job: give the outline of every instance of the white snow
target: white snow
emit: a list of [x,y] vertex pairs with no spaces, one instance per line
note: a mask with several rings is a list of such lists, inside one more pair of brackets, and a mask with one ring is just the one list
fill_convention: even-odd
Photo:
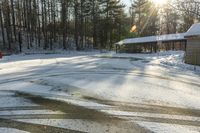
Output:
[[51,126],[58,127],[66,129],[74,130],[83,132],[96,133],[102,133],[109,132],[113,133],[118,132],[127,132],[127,133],[131,131],[131,129],[126,129],[125,127],[121,127],[113,126],[112,123],[100,123],[93,121],[86,120],[74,119],[39,119],[41,120],[33,119],[16,119],[17,121],[30,123],[46,125]]
[[0,108],[10,107],[14,107],[19,106],[17,107],[30,106],[38,106],[35,104],[29,103],[31,102],[22,98],[15,97],[11,97],[7,96],[9,97],[5,96],[7,97],[3,96],[5,97],[0,97]]
[[[103,54],[95,53],[90,55],[80,54],[73,54],[37,55],[18,55],[7,57],[0,61],[0,107],[29,106],[37,106],[22,98],[14,97],[13,92],[18,91],[43,96],[49,98],[63,101],[93,109],[106,108],[111,107],[105,105],[83,99],[82,96],[90,96],[98,99],[116,101],[135,104],[138,105],[157,105],[167,107],[177,107],[185,109],[200,109],[200,82],[200,67],[196,65],[196,69],[191,65],[186,65],[183,61],[184,53],[181,51],[170,51],[168,52],[162,52],[155,54],[126,54],[104,53]],[[112,114],[120,115],[124,113],[133,116],[150,116],[154,118],[167,118],[185,120],[199,121],[199,117],[158,114],[146,113],[120,112],[112,109],[110,112],[104,110],[104,112]],[[141,121],[140,125],[144,125],[147,124],[146,128],[150,128],[152,131],[159,132],[165,131],[180,132],[185,130],[189,132],[190,128],[183,126],[178,126],[163,124],[147,123]],[[73,126],[77,122],[73,120],[36,120],[34,121],[30,120],[22,120],[24,121],[49,125],[64,127],[71,128],[67,126],[70,122]],[[77,124],[77,129],[80,125],[89,126],[89,128],[84,127],[83,130],[87,129],[91,131],[95,130],[96,125],[86,122],[86,124]],[[44,113],[39,111],[33,112],[25,112],[26,113],[35,114]],[[24,113],[19,111],[17,112],[12,112],[15,114]],[[1,114],[5,113],[0,111]]]
[[160,59],[159,58],[160,63],[165,65],[173,67],[180,68],[184,70],[189,70],[194,71],[199,73],[200,71],[200,66],[191,65],[187,64],[184,63],[184,52],[179,52],[181,53],[174,53],[168,56],[164,57]]
[[[24,56],[12,59],[20,61],[10,61],[0,64],[1,72],[0,83],[3,82],[1,86],[1,90],[11,90],[35,93],[54,94],[68,96],[68,94],[62,92],[72,90],[68,87],[61,91],[51,91],[53,85],[48,83],[53,83],[62,84],[63,86],[71,85],[80,88],[80,93],[91,96],[96,96],[102,98],[120,101],[130,101],[134,102],[172,106],[195,108],[199,109],[200,107],[199,98],[200,93],[198,84],[199,76],[196,72],[185,68],[182,61],[180,61],[183,54],[182,52],[168,52],[163,53],[149,55],[147,54],[140,55],[118,54],[119,55],[110,54],[111,58],[95,58],[100,56],[98,55],[95,57],[85,56],[67,57],[63,57],[63,55],[56,55],[57,58],[52,58],[52,55],[38,58],[38,54],[34,59],[34,55],[27,57],[27,61]],[[112,59],[112,57],[139,57],[143,59],[149,61],[149,63],[143,63],[143,60],[135,61],[130,61],[130,59]],[[40,85],[22,80],[30,80],[32,79],[39,79],[46,80],[48,85]],[[13,66],[7,68],[12,62]],[[181,72],[185,70],[185,74]],[[20,74],[15,74],[16,71]],[[109,54],[106,54],[101,56],[104,56]],[[30,61],[29,58],[33,58]],[[9,70],[13,68],[13,71]],[[16,81],[21,80],[23,81]]]
[[16,129],[10,128],[6,128],[0,127],[0,133],[30,133],[25,131],[24,131]]
[[114,115],[118,115],[122,117],[124,116],[125,117],[130,117],[128,118],[135,117],[145,117],[158,118],[169,119],[180,120],[193,121],[200,122],[200,117],[196,117],[183,115],[176,115],[162,114],[148,113],[138,112],[134,112],[118,111],[106,110],[102,110],[100,111],[104,112]]
[[199,133],[200,129],[195,127],[189,126],[176,125],[163,123],[148,122],[144,122],[138,121],[137,123],[141,126],[146,128],[156,133]]
[[[195,102],[200,100],[199,99],[199,92],[198,87],[193,87],[190,85],[173,81],[164,80],[160,81],[156,79],[152,78],[140,78],[140,76],[129,75],[125,76],[119,76],[114,75],[111,79],[106,79],[104,82],[104,79],[111,75],[105,74],[104,75],[98,74],[94,74],[90,75],[88,74],[86,79],[78,79],[72,75],[70,80],[65,78],[61,79],[57,78],[52,78],[50,79],[55,80],[62,83],[70,84],[83,89],[83,93],[87,94],[85,95],[93,96],[97,95],[98,97],[119,101],[123,101],[130,102],[130,101],[138,103],[144,103],[162,105],[185,107],[196,108],[200,109],[200,103]],[[79,75],[79,78],[84,78],[84,75]],[[124,78],[124,80],[123,85],[121,79]],[[94,77],[99,77],[95,79],[94,78]],[[154,82],[157,83],[155,86]],[[181,84],[181,89],[180,87]],[[95,90],[94,88],[95,85]]]

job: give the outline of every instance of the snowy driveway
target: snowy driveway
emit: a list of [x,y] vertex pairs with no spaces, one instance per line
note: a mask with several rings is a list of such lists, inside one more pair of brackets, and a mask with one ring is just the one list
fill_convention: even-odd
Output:
[[191,71],[182,67],[169,65],[172,61],[171,56],[165,55],[123,55],[125,54],[113,55],[98,55],[46,55],[12,56],[0,61],[0,118],[1,120],[0,125],[3,130],[18,132],[22,130],[30,132],[44,131],[49,132],[104,132],[159,132],[200,132],[200,77],[197,72]]

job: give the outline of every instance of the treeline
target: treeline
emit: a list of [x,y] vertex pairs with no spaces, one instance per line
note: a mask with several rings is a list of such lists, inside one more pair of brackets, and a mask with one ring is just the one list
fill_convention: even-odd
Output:
[[[130,37],[143,36],[181,32],[185,32],[196,21],[200,21],[200,4],[199,0],[183,0],[169,1],[164,7],[158,7],[150,0],[130,0],[131,6],[128,11],[120,0],[0,0],[0,49],[12,51],[22,51],[22,49],[47,49],[51,50],[57,48],[83,50],[88,48],[107,49],[112,49],[114,43],[122,39]],[[136,28],[134,29],[130,30],[132,28]]]
[[170,0],[162,1],[166,3],[165,4],[160,6],[155,4],[156,3],[152,4],[151,0],[130,0],[132,4],[129,11],[130,12],[131,20],[132,25],[135,25],[137,28],[136,34],[139,36],[145,36],[159,34],[167,34],[181,32],[186,32],[191,26],[193,24],[196,22],[200,22],[200,0]]
[[21,51],[22,46],[26,46],[27,49],[37,46],[38,48],[49,49],[53,49],[57,44],[62,45],[62,49],[69,49],[75,47],[78,51],[88,47],[99,48],[111,48],[111,44],[120,39],[122,33],[123,21],[125,17],[124,10],[124,5],[118,0],[1,0],[0,5],[0,18],[2,37],[3,48],[11,50],[19,49]]

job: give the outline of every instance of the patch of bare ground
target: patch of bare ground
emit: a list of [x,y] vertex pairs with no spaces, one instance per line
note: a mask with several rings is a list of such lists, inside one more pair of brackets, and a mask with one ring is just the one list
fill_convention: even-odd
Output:
[[[113,106],[115,110],[131,112],[146,113],[161,114],[172,115],[187,116],[196,117],[200,117],[200,110],[195,109],[183,108],[176,107],[162,106],[156,105],[142,104],[125,102],[115,101],[105,100],[92,97],[84,96],[83,97],[83,98],[88,100],[107,105]],[[200,123],[199,121],[183,120],[178,119],[162,118],[153,117],[139,116],[124,116],[123,114],[123,117],[130,117],[130,119],[135,120],[140,120],[150,122],[155,122],[172,124],[185,125],[191,126],[195,126],[200,127]]]
[[[25,98],[30,100],[34,103],[44,107],[47,109],[56,111],[60,111],[64,112],[64,114],[48,115],[36,115],[35,114],[34,119],[73,119],[88,120],[92,122],[96,122],[101,124],[102,125],[110,127],[108,131],[106,132],[112,132],[112,130],[120,129],[121,132],[123,132],[147,133],[152,132],[132,122],[122,119],[116,117],[99,111],[98,110],[90,109],[80,106],[75,105],[65,102],[54,100],[49,99],[38,96],[18,92],[17,95],[17,96]],[[33,118],[32,116],[13,116],[13,118],[26,119]]]

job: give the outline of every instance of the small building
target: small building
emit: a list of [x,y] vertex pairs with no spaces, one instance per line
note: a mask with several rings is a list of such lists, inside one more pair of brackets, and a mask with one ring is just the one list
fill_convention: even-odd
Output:
[[187,40],[186,54],[185,58],[185,62],[189,64],[196,65],[200,65],[200,23],[196,24],[192,25],[192,26],[186,33],[185,37]]
[[189,64],[198,65],[200,65],[200,23],[199,23],[192,25],[190,29],[186,32],[184,33],[172,34],[153,36],[143,37],[137,38],[133,38],[125,39],[119,42],[115,43],[117,52],[136,53],[150,53],[160,51],[177,50],[181,50],[186,51],[185,58],[185,62]]
[[159,51],[176,50],[185,50],[186,48],[186,44],[187,40],[185,37],[184,39],[185,33],[180,33],[178,34],[170,34],[164,35],[152,36],[136,38],[125,39],[121,41],[116,43],[116,48],[118,52],[135,53],[140,53],[155,52]]

